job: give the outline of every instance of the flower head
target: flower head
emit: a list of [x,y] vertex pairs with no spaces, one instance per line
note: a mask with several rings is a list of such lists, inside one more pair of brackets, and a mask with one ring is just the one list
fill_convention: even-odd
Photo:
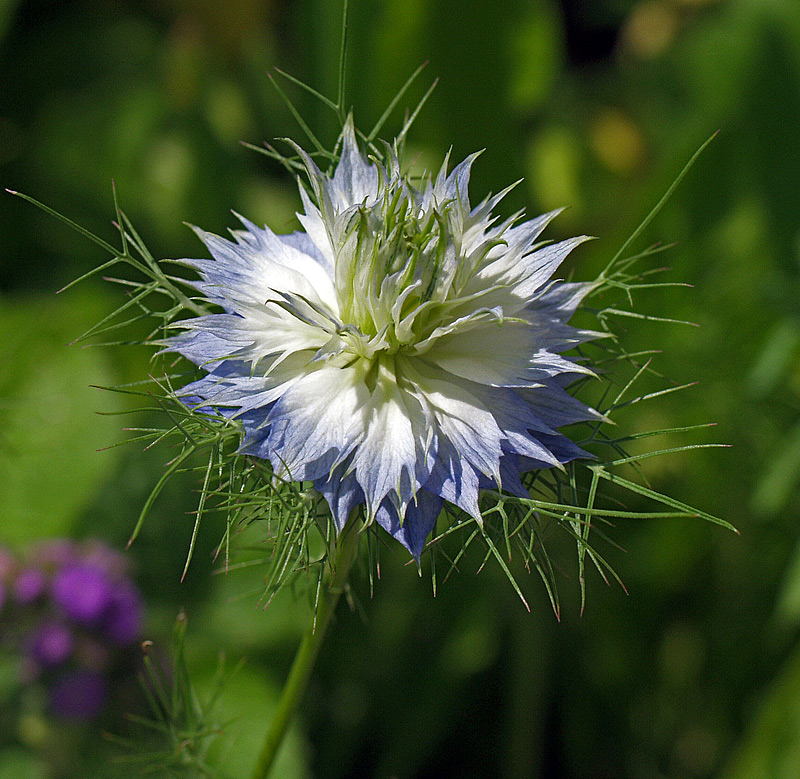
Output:
[[114,585],[102,568],[79,560],[57,572],[52,584],[52,595],[55,602],[64,613],[80,624],[91,625],[98,623],[109,609],[112,600]]
[[14,592],[16,601],[21,604],[26,605],[32,603],[42,596],[45,590],[47,582],[45,575],[42,571],[37,568],[30,567],[22,570],[17,574],[14,583]]
[[31,636],[29,650],[32,657],[40,666],[45,668],[62,664],[69,658],[73,650],[74,642],[73,635],[68,626],[62,622],[50,620],[41,624]]
[[415,183],[401,169],[396,147],[371,157],[360,149],[350,120],[340,138],[340,157],[332,174],[326,174],[300,149],[311,190],[299,189],[303,200],[302,231],[282,236],[242,219],[245,230],[233,232],[233,241],[199,232],[214,258],[185,260],[200,273],[199,289],[223,312],[181,321],[182,332],[168,344],[207,372],[180,393],[188,404],[237,418],[245,430],[240,452],[269,460],[277,476],[313,483],[325,497],[340,530],[355,506],[364,504],[368,521],[376,521],[418,557],[446,500],[481,521],[479,490],[489,487],[528,497],[519,476],[526,471],[557,466],[585,454],[558,428],[599,415],[567,393],[564,387],[588,369],[561,354],[596,334],[566,324],[591,285],[553,281],[554,271],[584,236],[549,245],[537,241],[556,211],[525,222],[517,216],[501,222],[491,212],[506,192],[469,206],[468,181],[475,154],[447,173],[447,159],[438,174]]
[[[127,573],[125,559],[100,542],[80,544],[64,540],[52,540],[40,544],[21,560],[0,547],[0,648],[9,649],[20,658],[21,681],[25,684],[41,684],[46,688],[51,712],[64,719],[89,719],[99,712],[108,697],[108,679],[129,676],[132,669],[130,650],[139,636],[143,617],[143,599]],[[13,595],[4,606],[1,596],[4,590]]]

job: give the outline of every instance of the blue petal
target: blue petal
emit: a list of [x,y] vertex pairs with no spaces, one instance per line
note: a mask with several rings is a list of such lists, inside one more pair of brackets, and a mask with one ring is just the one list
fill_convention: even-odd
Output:
[[426,539],[434,527],[442,507],[443,502],[441,498],[425,490],[421,490],[407,508],[404,520],[401,522],[397,509],[389,499],[384,501],[376,514],[376,522],[405,546],[411,553],[415,560],[419,561]]
[[[480,482],[481,489],[496,489],[501,487],[504,492],[523,498],[530,498],[530,494],[523,486],[520,479],[521,472],[520,467],[520,458],[514,454],[505,454],[500,461],[500,465],[501,485],[497,485],[489,478],[482,476]],[[549,464],[540,462],[535,468],[546,468],[551,467]]]
[[[563,426],[584,421],[602,421],[603,416],[568,393],[558,385],[559,377],[553,377],[541,386],[533,388],[517,390],[518,394],[528,403],[538,418],[542,420],[544,424],[555,430]],[[574,381],[575,377],[567,375],[565,381]]]
[[332,513],[333,518],[338,531],[341,532],[348,518],[355,507],[364,503],[365,497],[352,472],[345,475],[348,466],[342,463],[329,475],[315,480],[314,485],[327,501]]
[[231,356],[236,347],[232,344],[230,340],[214,332],[198,330],[190,330],[179,334],[169,339],[164,351],[171,352],[178,352],[195,364],[203,367],[207,370],[211,370],[210,364],[214,362]]
[[577,459],[585,458],[594,459],[592,455],[583,450],[569,438],[564,435],[560,435],[548,436],[540,434],[538,436],[542,442],[558,459],[562,464]]
[[437,460],[430,477],[425,483],[424,488],[460,508],[475,518],[480,519],[481,515],[478,502],[479,492],[479,472],[463,459],[453,445],[446,438],[440,438]]

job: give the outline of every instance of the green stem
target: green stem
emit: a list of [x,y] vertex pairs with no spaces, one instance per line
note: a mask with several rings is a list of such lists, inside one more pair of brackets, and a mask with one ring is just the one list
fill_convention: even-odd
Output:
[[261,749],[252,779],[266,779],[269,775],[291,721],[301,701],[336,606],[345,586],[358,549],[360,523],[352,516],[337,540],[335,548],[325,567],[323,585],[320,592],[315,616],[305,634],[294,660],[275,713]]

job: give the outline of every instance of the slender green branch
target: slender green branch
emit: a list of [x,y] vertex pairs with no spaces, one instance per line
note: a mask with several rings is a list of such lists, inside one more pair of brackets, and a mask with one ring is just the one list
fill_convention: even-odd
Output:
[[346,586],[350,570],[355,560],[360,538],[360,525],[354,512],[337,540],[335,548],[328,560],[323,576],[323,585],[320,590],[315,617],[309,626],[295,657],[274,716],[266,735],[252,779],[267,779],[275,761],[291,721],[302,699],[327,630],[339,599]]

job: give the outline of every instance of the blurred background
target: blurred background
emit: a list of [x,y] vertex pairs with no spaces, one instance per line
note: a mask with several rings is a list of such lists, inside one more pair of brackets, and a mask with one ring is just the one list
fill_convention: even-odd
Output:
[[[339,611],[278,773],[282,778],[501,777],[508,779],[780,779],[800,776],[800,559],[797,516],[800,500],[800,5],[792,0],[382,0],[351,0],[348,98],[359,126],[368,131],[412,71],[424,60],[430,63],[402,104],[413,106],[436,76],[440,81],[409,136],[411,149],[432,167],[453,147],[453,160],[485,148],[472,174],[473,200],[525,176],[503,205],[505,214],[570,206],[548,232],[553,239],[586,232],[600,239],[580,248],[572,264],[577,279],[593,278],[668,187],[690,156],[713,132],[720,132],[637,247],[660,241],[678,244],[652,261],[671,267],[665,279],[694,285],[640,296],[639,310],[697,322],[700,328],[628,322],[628,348],[663,348],[655,367],[673,380],[698,386],[637,407],[628,418],[637,429],[718,422],[693,442],[723,441],[733,446],[646,461],[652,486],[732,522],[742,537],[698,521],[620,522],[610,533],[621,548],[601,547],[630,593],[591,577],[583,617],[572,549],[567,541],[554,554],[564,564],[562,619],[556,621],[538,577],[526,577],[529,615],[497,567],[466,566],[432,596],[429,577],[418,578],[401,550],[387,550],[372,598],[364,574],[356,579],[357,608]],[[204,250],[184,221],[218,233],[235,224],[231,209],[282,232],[295,229],[296,187],[277,165],[240,145],[302,134],[268,79],[275,65],[331,95],[335,92],[341,0],[1,0],[0,10],[0,186],[26,192],[114,242],[112,178],[127,213],[156,257],[192,256]],[[65,345],[119,304],[118,290],[94,279],[56,298],[56,290],[106,259],[100,250],[29,204],[5,194],[0,199],[0,542],[17,555],[44,538],[99,539],[121,550],[170,452],[113,446],[126,435],[125,397],[93,388],[139,380],[149,367],[143,350]],[[216,714],[227,730],[212,756],[232,779],[245,776],[311,608],[303,587],[261,610],[258,567],[221,575],[211,557],[224,525],[210,517],[201,527],[192,566],[181,583],[198,485],[178,478],[169,483],[127,558],[147,610],[142,635],[166,647],[179,608],[189,614],[186,655],[201,697],[210,689],[220,653],[243,666],[226,685]],[[100,733],[122,727],[119,707],[84,725],[59,722],[33,698],[20,698],[17,660],[7,649],[0,662],[0,778],[132,776],[138,769],[107,762],[116,749]],[[338,130],[323,108],[287,82],[283,84],[324,143]],[[388,138],[403,121],[399,110],[384,129]]]

